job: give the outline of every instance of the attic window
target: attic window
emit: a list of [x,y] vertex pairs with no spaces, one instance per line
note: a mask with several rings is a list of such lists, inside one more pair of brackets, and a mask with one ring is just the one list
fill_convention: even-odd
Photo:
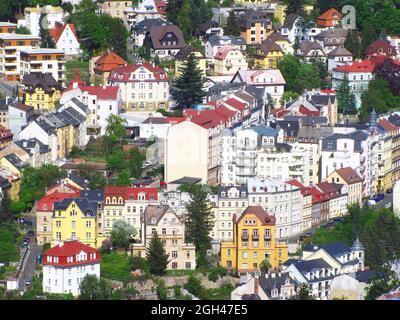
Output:
[[154,217],[152,218],[151,219],[151,223],[154,224],[156,223],[156,218]]

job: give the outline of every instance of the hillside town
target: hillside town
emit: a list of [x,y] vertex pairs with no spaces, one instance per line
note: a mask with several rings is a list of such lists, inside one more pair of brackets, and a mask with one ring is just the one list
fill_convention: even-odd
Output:
[[0,4],[0,300],[399,300],[400,292],[400,26],[400,2],[371,0],[368,7],[357,1],[331,0],[17,0]]

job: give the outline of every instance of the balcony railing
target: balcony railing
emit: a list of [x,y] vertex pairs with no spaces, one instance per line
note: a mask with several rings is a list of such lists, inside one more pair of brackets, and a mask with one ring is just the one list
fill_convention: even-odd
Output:
[[242,238],[243,241],[247,241],[249,237],[248,234],[242,234],[241,238]]

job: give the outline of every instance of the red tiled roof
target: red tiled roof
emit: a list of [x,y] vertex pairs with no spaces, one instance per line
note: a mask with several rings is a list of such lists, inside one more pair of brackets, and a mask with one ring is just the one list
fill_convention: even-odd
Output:
[[317,187],[331,199],[336,198],[340,196],[340,192],[338,190],[335,186],[335,185],[328,182],[321,182],[316,185]]
[[328,27],[332,27],[334,25],[333,21],[335,20],[339,20],[342,18],[342,14],[336,9],[335,8],[331,8],[318,17],[317,22],[318,26]]
[[69,26],[72,32],[76,39],[78,39],[77,36],[74,24],[62,24],[56,21],[55,28],[53,28],[49,29],[49,32],[52,37],[56,43],[57,43],[59,39],[63,33],[67,26]]
[[126,61],[114,52],[112,51],[110,52],[104,53],[95,63],[96,66],[95,69],[104,72],[108,72],[112,70],[121,66],[124,66],[126,63]]
[[278,118],[282,117],[288,114],[289,112],[290,114],[290,110],[281,108],[274,108],[276,109],[272,109],[271,113],[274,115]]
[[331,89],[328,89],[324,90],[320,90],[321,93],[328,94],[336,94],[336,90],[331,90],[333,89],[329,90]]
[[[144,62],[141,64],[131,64],[113,69],[109,77],[109,80],[119,82],[131,82],[140,81],[140,82],[148,80],[148,79],[141,80],[141,79],[130,80],[131,73],[135,72],[135,71],[141,67],[143,67],[153,73],[154,77],[156,81],[169,81],[170,79],[167,72],[163,68],[155,66],[148,62]],[[149,81],[154,81],[153,79]]]
[[167,13],[165,9],[166,9],[167,5],[167,3],[161,0],[154,0],[155,6],[156,4],[157,12],[157,13],[161,14],[165,14]]
[[299,112],[305,115],[306,116],[320,116],[320,112],[318,111],[312,111],[307,108],[303,105],[302,104],[299,108]]
[[218,113],[226,117],[231,118],[235,116],[236,112],[231,110],[226,107],[222,105],[220,105],[214,110]]
[[[93,248],[82,243],[78,241],[65,241],[62,245],[58,245],[46,251],[43,255],[42,261],[43,265],[60,266],[60,267],[81,265],[88,264],[97,263],[101,263],[101,256],[99,250]],[[77,261],[76,256],[82,252],[82,251],[87,254],[87,260]],[[52,262],[48,262],[47,257],[52,256]],[[54,261],[54,257],[58,257],[58,261],[56,264]],[[68,257],[72,257],[72,262],[68,263]],[[95,254],[95,257],[92,257],[92,254]]]
[[237,48],[229,46],[225,46],[218,50],[215,56],[215,59],[222,60],[226,59],[226,58],[230,51],[234,50],[238,50]]
[[199,110],[193,109],[185,109],[183,112],[183,114],[186,118],[191,116],[194,117],[192,116],[197,116],[200,112]]
[[385,55],[391,57],[396,56],[397,54],[395,47],[392,46],[389,41],[385,40],[377,40],[369,45],[366,49],[365,52],[366,56],[383,55]]
[[346,167],[346,168],[337,169],[336,172],[347,184],[351,184],[355,183],[362,182],[362,178],[357,174],[355,170],[350,167]]
[[396,126],[390,122],[386,119],[383,118],[378,121],[378,124],[384,129],[388,131],[395,131],[399,129],[400,128]]
[[166,121],[169,123],[173,123],[175,124],[185,121],[185,117],[166,117]]
[[360,61],[355,61],[351,64],[349,65],[345,65],[334,68],[333,71],[346,72],[344,73],[355,72],[373,72],[375,68],[375,63],[372,62],[374,61],[368,60],[367,60]]
[[322,202],[329,201],[329,199],[328,195],[323,192],[319,191],[316,187],[312,187],[311,189],[310,187],[310,191],[312,195],[312,203],[314,204]]
[[191,121],[207,129],[209,128],[213,128],[219,125],[219,124],[224,123],[228,120],[228,117],[222,115],[214,110],[204,110],[201,112],[196,116],[192,117]]
[[286,183],[299,188],[304,189],[305,187],[304,185],[297,180],[289,180],[291,181],[287,181]]
[[241,112],[247,107],[247,104],[241,102],[233,98],[231,98],[224,102],[224,103],[229,105]]
[[57,202],[61,202],[63,199],[68,198],[74,198],[79,197],[80,194],[79,191],[74,193],[60,193],[59,191],[55,191],[42,197],[42,198],[38,203],[37,211],[43,211],[52,212],[54,209],[54,203]]
[[79,88],[84,92],[88,92],[91,95],[96,95],[98,99],[103,100],[107,100],[111,98],[112,100],[116,100],[118,95],[118,92],[120,88],[117,86],[83,86]]
[[112,186],[107,186],[104,191],[104,195],[105,199],[108,197],[113,197],[113,196],[117,197],[122,196],[122,197],[124,201],[129,200],[138,200],[138,196],[141,192],[145,194],[145,200],[157,200],[158,198],[158,189],[156,188],[151,188],[143,187],[145,188],[134,187]]

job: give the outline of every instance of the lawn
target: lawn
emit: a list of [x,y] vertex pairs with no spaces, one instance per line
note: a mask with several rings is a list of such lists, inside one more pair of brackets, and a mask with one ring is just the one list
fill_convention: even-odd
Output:
[[90,83],[89,62],[90,61],[68,61],[65,63],[66,71],[66,82],[69,83],[74,77],[75,70],[75,66],[77,66],[79,70],[79,73],[81,80],[88,84]]
[[132,279],[131,274],[131,267],[128,255],[124,254],[121,255],[116,253],[111,253],[102,255],[101,270],[101,276],[108,279],[113,280],[122,281],[126,282]]
[[19,240],[19,236],[15,226],[11,225],[4,225],[0,227],[0,262],[4,262],[19,261],[19,252],[18,248]]

